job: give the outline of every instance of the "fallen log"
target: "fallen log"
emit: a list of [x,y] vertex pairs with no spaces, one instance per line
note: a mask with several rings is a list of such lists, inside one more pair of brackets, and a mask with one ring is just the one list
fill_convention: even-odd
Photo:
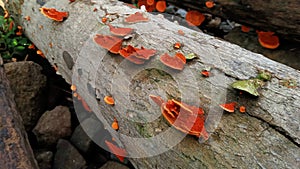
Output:
[[2,59],[0,56],[0,118],[0,146],[1,144],[0,153],[0,164],[1,168],[10,169],[37,169],[38,167],[28,140],[26,132],[22,122],[21,116],[17,110],[12,91],[11,91],[8,80],[6,77],[4,72]]
[[[188,29],[168,21],[161,15],[154,16],[148,13],[143,13],[150,21],[133,24],[124,23],[124,18],[138,10],[129,7],[118,1],[103,0],[99,1],[77,1],[70,4],[68,0],[60,1],[51,0],[42,5],[46,7],[52,7],[58,10],[69,12],[69,16],[64,22],[55,22],[42,15],[39,11],[41,1],[27,1],[11,0],[7,6],[11,13],[15,15],[15,19],[25,28],[25,33],[30,39],[45,55],[50,62],[58,66],[58,70],[68,83],[77,85],[77,91],[101,121],[116,141],[124,146],[131,161],[136,168],[230,168],[234,167],[243,168],[295,168],[299,160],[300,153],[299,149],[300,139],[299,125],[300,95],[299,87],[289,88],[281,85],[280,80],[291,79],[300,85],[300,72],[287,66],[270,60],[259,54],[253,53],[240,47],[199,32]],[[207,117],[205,126],[211,138],[206,141],[190,136],[186,137],[172,128],[168,128],[167,122],[162,119],[159,107],[149,100],[149,94],[154,94],[167,99],[175,98],[192,105],[196,105],[203,108]],[[95,43],[94,38],[97,34],[110,34],[109,29],[101,20],[105,15],[113,26],[128,27],[135,29],[135,33],[126,43],[147,48],[155,49],[157,53],[151,60],[142,65],[136,65],[118,55],[112,54]],[[225,113],[219,108],[219,104],[231,101],[238,101],[236,91],[231,88],[230,84],[238,79],[248,79],[256,76],[258,70],[266,70],[272,73],[273,78],[262,89],[258,98],[246,96],[239,97],[238,103],[247,107],[247,114],[234,113],[230,114]],[[182,71],[173,71],[159,62],[159,55],[166,53],[174,54],[173,44],[178,41],[185,45],[180,51],[186,54],[195,53],[198,57],[188,63]],[[106,105],[102,98],[111,94],[115,100],[115,106]],[[200,71],[210,68],[213,76],[206,78],[201,76]],[[110,126],[115,117],[119,124],[119,131],[115,132]],[[184,36],[178,34],[178,30],[183,30]],[[24,16],[30,16],[30,21],[25,20]]]
[[296,0],[279,0],[270,2],[270,1],[259,0],[255,1],[251,0],[234,1],[230,0],[219,0],[215,2],[215,6],[212,8],[208,8],[204,5],[207,0],[200,0],[196,1],[192,0],[167,0],[168,3],[187,9],[192,9],[211,14],[252,27],[259,30],[270,31],[275,32],[279,34],[281,38],[293,40],[300,41],[300,22],[299,24],[300,12],[299,8],[300,4],[300,1]]

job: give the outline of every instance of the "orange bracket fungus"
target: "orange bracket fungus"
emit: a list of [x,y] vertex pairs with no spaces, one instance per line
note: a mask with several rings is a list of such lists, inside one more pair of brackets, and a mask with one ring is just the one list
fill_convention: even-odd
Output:
[[114,120],[111,126],[114,130],[118,131],[119,129],[119,127],[118,122],[116,118],[114,118]]
[[212,0],[208,0],[210,1],[206,1],[205,4],[207,8],[213,8],[215,4]]
[[110,105],[114,105],[114,101],[113,97],[109,96],[105,96],[104,99],[105,103]]
[[201,25],[204,20],[205,20],[205,16],[201,13],[195,10],[190,10],[192,11],[188,11],[186,15],[186,20],[190,26],[197,26]]
[[130,28],[122,28],[114,27],[110,24],[108,24],[110,31],[113,35],[120,36],[125,36],[133,32],[134,29]]
[[280,45],[279,38],[273,34],[275,33],[273,32],[269,32],[257,31],[258,36],[258,40],[261,46],[262,46],[269,49],[275,49]]
[[139,12],[136,12],[136,13],[129,15],[126,19],[125,17],[125,22],[130,23],[145,22],[149,21],[149,19],[145,17],[144,17],[143,13]]
[[118,54],[120,49],[121,49],[121,47],[123,39],[122,39],[118,37],[106,35],[96,34],[95,38],[94,36],[94,41],[100,46],[110,51],[111,53]]
[[176,52],[175,57],[173,57],[171,56],[166,53],[160,56],[160,61],[167,66],[177,70],[183,70],[184,66],[186,62],[185,60],[186,60],[183,54],[179,53],[177,53]]
[[106,140],[105,141],[105,142],[110,151],[114,154],[115,154],[118,159],[122,162],[124,162],[124,157],[125,157],[127,153],[125,149],[121,148]]
[[229,112],[233,113],[235,110],[235,106],[238,104],[235,102],[231,102],[229,103],[221,104],[220,107],[226,111]]
[[159,0],[161,1],[157,1],[156,6],[156,10],[159,12],[164,12],[166,10],[167,4],[166,6],[166,1],[164,0]]
[[47,8],[43,7],[41,8],[40,9],[41,13],[47,17],[53,20],[58,21],[62,21],[66,18],[68,17],[68,12],[62,12],[55,10],[57,9],[51,8]]
[[[208,139],[209,135],[206,131],[204,124],[205,120],[204,113],[203,109],[180,102],[173,99],[169,100],[166,103],[162,98],[158,97],[160,96],[150,95],[150,97],[154,102],[160,106],[163,117],[173,126],[178,130],[185,133],[192,135],[193,135],[199,138],[202,137],[206,140]],[[194,121],[194,124],[189,124]],[[191,126],[190,128],[187,126]]]
[[122,56],[126,59],[136,64],[143,64],[145,61],[150,59],[150,57],[154,56],[156,52],[156,50],[152,49],[147,49],[143,47],[139,48],[136,48],[130,45],[129,45],[125,47],[127,48],[122,48],[119,52],[121,56]]

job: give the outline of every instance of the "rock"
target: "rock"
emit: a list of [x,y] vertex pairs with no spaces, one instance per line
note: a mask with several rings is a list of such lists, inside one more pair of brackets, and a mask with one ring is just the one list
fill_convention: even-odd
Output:
[[53,154],[51,151],[40,151],[35,153],[35,157],[38,163],[39,168],[42,169],[50,169],[52,168],[52,164]]
[[37,141],[42,145],[50,146],[55,144],[56,143],[58,139],[67,137],[71,135],[71,114],[68,108],[68,107],[61,106],[57,106],[56,108],[50,111],[47,111],[42,115],[37,124],[33,130],[33,132],[36,136],[37,137]]
[[91,138],[92,137],[96,135],[98,133],[100,133],[103,128],[102,129],[102,124],[98,121],[92,118],[87,118],[89,119],[84,120],[81,124],[76,127],[75,131],[74,131],[70,140],[74,145],[77,149],[78,148],[81,152],[86,153],[90,151],[92,147],[91,147],[93,142]]
[[100,168],[98,169],[128,169],[130,168],[126,166],[116,162],[112,161],[109,161]]
[[59,139],[57,146],[57,150],[55,154],[53,169],[80,169],[85,168],[86,161],[85,160],[81,155],[68,141],[63,139]]
[[42,68],[36,63],[29,61],[24,62],[16,62],[8,63],[4,65],[6,74],[8,79],[9,79],[11,88],[15,96],[15,100],[17,108],[20,112],[26,131],[30,131],[34,126],[41,115],[44,111],[46,106],[46,101],[45,90],[47,78],[41,73]]

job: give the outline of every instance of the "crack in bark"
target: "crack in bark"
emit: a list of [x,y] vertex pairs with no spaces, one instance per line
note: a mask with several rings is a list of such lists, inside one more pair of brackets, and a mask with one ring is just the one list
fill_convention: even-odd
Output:
[[285,132],[283,128],[275,125],[271,124],[262,118],[254,115],[252,115],[248,113],[247,113],[249,116],[254,118],[268,125],[268,126],[276,131],[287,139],[295,145],[300,148],[300,144],[296,142],[292,136],[291,136],[286,132]]

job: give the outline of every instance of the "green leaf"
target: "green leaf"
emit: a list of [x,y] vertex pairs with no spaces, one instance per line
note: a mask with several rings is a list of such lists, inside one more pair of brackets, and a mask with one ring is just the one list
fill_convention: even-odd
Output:
[[271,73],[265,70],[261,70],[261,72],[260,70],[256,78],[262,80],[267,81],[271,80],[272,76]]
[[14,38],[14,40],[13,38],[11,43],[13,46],[17,46],[18,45],[18,41]]
[[255,96],[259,96],[259,94],[257,90],[260,87],[264,84],[264,82],[258,79],[250,79],[248,80],[243,80],[237,81],[231,84],[231,86],[235,89],[236,89],[248,92],[250,94]]
[[15,47],[15,50],[20,51],[26,50],[25,49],[25,47],[23,46],[19,46]]
[[188,61],[189,60],[193,59],[197,57],[195,53],[190,53],[187,55],[185,55],[185,57]]

